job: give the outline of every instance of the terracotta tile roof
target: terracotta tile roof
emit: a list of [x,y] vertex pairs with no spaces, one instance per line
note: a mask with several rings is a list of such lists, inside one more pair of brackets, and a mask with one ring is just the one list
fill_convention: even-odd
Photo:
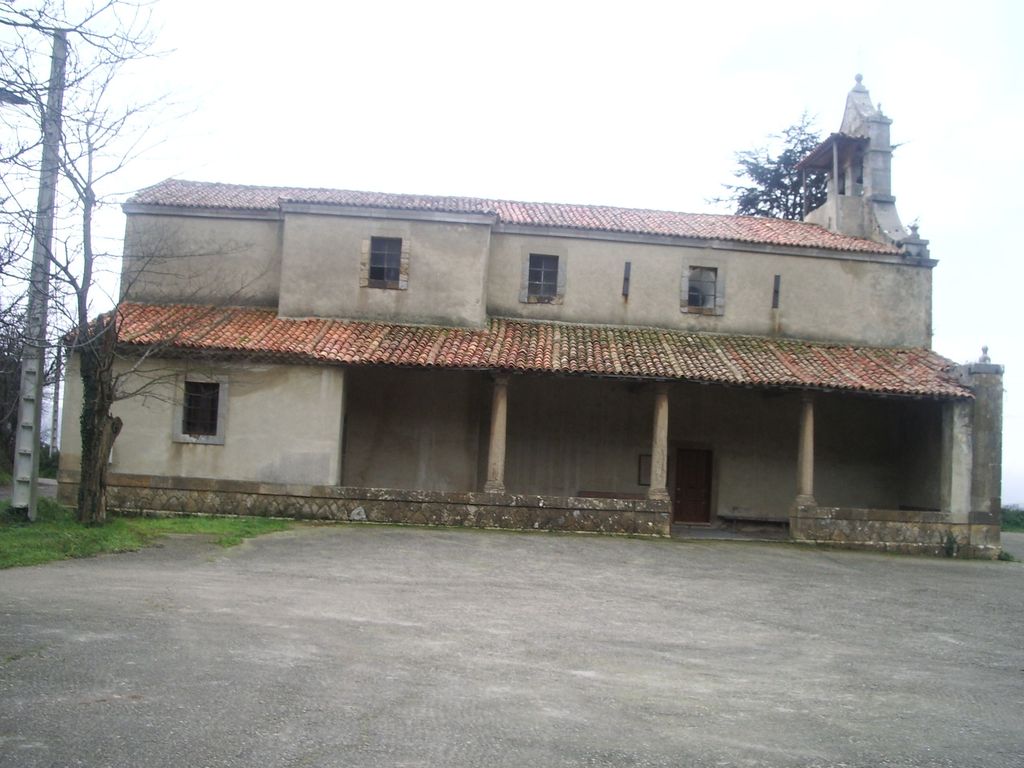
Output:
[[813,388],[949,398],[971,398],[970,391],[958,383],[950,368],[955,364],[930,350],[909,348],[872,348],[758,337],[692,333],[640,327],[579,325],[492,318],[486,330],[319,319],[296,320],[279,318],[273,310],[172,305],[125,304],[121,306],[119,331],[122,344],[138,346],[167,345],[169,350],[245,356],[257,359],[329,364],[410,366],[427,368],[482,369],[708,382],[746,386]]
[[895,254],[899,249],[866,239],[835,234],[817,225],[801,222],[757,217],[690,213],[591,205],[524,202],[475,198],[382,193],[344,190],[249,186],[169,179],[135,194],[127,203],[144,205],[251,211],[277,211],[282,203],[332,204],[345,206],[490,215],[499,223],[538,227],[564,228],[632,234],[676,236],[689,238],[817,248],[853,252]]

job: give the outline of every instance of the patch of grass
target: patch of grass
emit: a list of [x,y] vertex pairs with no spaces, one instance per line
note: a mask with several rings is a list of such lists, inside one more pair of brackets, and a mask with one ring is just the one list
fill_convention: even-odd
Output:
[[39,476],[45,478],[56,479],[57,474],[59,467],[59,451],[51,451],[48,445],[40,448],[39,469]]
[[1020,505],[1012,504],[1002,508],[1002,523],[1001,528],[1003,531],[1016,532],[1024,532],[1024,510]]
[[0,504],[0,568],[33,565],[63,559],[137,550],[150,544],[161,535],[173,533],[214,535],[216,544],[225,547],[234,546],[247,538],[288,528],[290,521],[258,518],[197,517],[151,518],[111,517],[106,524],[99,526],[84,526],[75,521],[73,512],[49,499],[39,499],[37,522],[30,523],[11,514],[9,503]]
[[1000,561],[1015,562],[1018,560],[1013,555],[1005,550],[1002,550],[996,558]]
[[215,543],[223,547],[235,546],[245,539],[272,532],[284,530],[290,527],[291,522],[286,520],[251,517],[185,517],[140,518],[117,518],[133,529],[148,536],[156,536],[164,534],[203,534],[216,536]]

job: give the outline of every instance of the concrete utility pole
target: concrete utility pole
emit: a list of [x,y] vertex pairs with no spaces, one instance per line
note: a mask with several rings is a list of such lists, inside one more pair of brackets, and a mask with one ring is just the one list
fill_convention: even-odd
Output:
[[21,384],[16,437],[12,509],[25,511],[29,520],[36,520],[41,423],[41,405],[45,367],[47,311],[50,271],[49,262],[54,220],[55,198],[59,167],[59,155],[67,46],[66,33],[62,30],[53,31],[53,49],[47,99],[42,121],[43,142],[39,188],[34,230],[33,258],[31,270],[25,335],[21,363]]

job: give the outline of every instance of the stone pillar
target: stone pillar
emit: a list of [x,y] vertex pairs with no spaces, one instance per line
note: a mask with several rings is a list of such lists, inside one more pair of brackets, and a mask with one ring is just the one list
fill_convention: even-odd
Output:
[[484,491],[491,493],[505,493],[504,476],[505,466],[507,412],[508,384],[509,380],[508,376],[500,375],[495,377],[492,401],[490,435],[487,469],[487,479],[484,486]]
[[814,402],[811,394],[807,391],[802,397],[798,450],[797,496],[796,501],[796,506],[816,506],[814,495]]
[[668,385],[663,383],[656,385],[655,394],[650,486],[647,495],[649,499],[666,500],[670,499],[667,487],[668,452],[668,419],[669,415],[668,392]]
[[991,362],[987,347],[983,347],[981,357],[977,362],[960,366],[958,372],[961,382],[969,387],[974,396],[973,400],[951,401],[943,404],[941,486],[941,507],[952,524],[967,524],[960,529],[967,534],[958,536],[961,545],[967,544],[966,554],[977,557],[996,557],[1000,552],[1003,368]]
[[994,514],[1001,512],[1002,413],[1003,407],[1003,366],[990,363],[986,346],[980,361],[966,365],[965,377],[975,396],[973,411],[973,460],[971,489],[972,497],[972,511]]
[[341,367],[336,370],[340,391],[340,405],[338,429],[338,447],[336,467],[336,473],[332,485],[343,485],[345,462],[344,452],[345,446],[345,431],[347,408],[348,376],[346,367]]
[[971,510],[971,483],[973,471],[972,401],[965,400],[943,402],[942,423],[942,451],[940,471],[941,483],[940,503],[942,511],[948,514],[950,522],[968,524]]

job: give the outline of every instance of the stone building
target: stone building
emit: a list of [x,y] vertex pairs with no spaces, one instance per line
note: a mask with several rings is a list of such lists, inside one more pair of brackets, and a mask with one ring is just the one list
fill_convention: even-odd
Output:
[[[123,387],[138,394],[115,405],[125,425],[111,456],[111,504],[124,509],[267,514],[338,519],[670,535],[674,524],[720,525],[748,520],[787,525],[793,539],[915,551],[999,552],[1001,368],[986,361],[961,367],[931,351],[932,269],[927,242],[901,225],[891,192],[889,125],[859,81],[849,96],[842,127],[803,161],[803,168],[828,174],[828,200],[802,222],[608,207],[315,189],[275,188],[168,180],[137,193],[124,207],[127,219],[119,325]],[[61,494],[71,500],[77,479],[79,386],[71,363],[64,409]]]

